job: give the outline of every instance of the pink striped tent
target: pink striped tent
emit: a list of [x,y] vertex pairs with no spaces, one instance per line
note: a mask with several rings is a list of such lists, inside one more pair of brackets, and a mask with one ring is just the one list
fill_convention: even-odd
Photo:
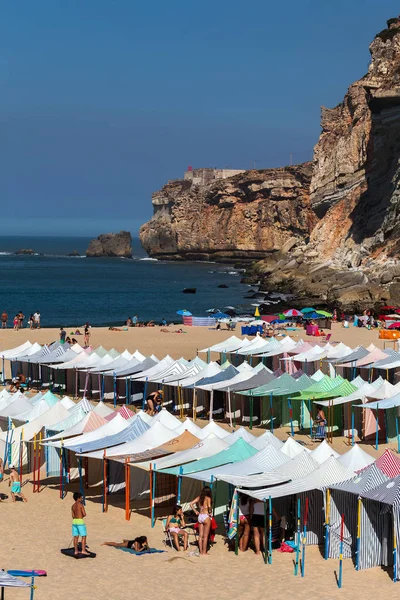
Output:
[[400,475],[400,458],[388,449],[386,449],[382,456],[375,461],[375,465],[386,475],[390,478],[393,478]]

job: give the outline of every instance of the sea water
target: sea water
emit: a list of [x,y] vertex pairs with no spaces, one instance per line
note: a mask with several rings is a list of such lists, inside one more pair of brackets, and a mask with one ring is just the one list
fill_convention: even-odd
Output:
[[[40,311],[43,326],[82,326],[87,320],[93,325],[122,325],[127,318],[137,314],[140,321],[155,320],[157,324],[163,317],[169,322],[180,322],[176,310],[185,309],[197,316],[205,316],[207,309],[216,308],[223,311],[227,305],[246,307],[254,311],[244,298],[249,288],[240,283],[241,274],[230,265],[197,262],[193,263],[158,261],[149,259],[136,238],[132,243],[133,259],[103,258],[86,258],[84,254],[90,238],[58,237],[1,237],[0,242],[0,313],[6,310],[9,316],[9,327],[15,314],[21,310],[27,317],[36,311]],[[34,250],[34,256],[14,255],[21,248]],[[197,288],[197,294],[182,294],[183,288]],[[76,250],[80,256],[76,257],[65,256]],[[229,288],[217,288],[221,284],[226,284]]]

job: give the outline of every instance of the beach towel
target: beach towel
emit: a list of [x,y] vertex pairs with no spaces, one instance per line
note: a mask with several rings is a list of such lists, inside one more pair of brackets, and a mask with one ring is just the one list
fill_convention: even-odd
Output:
[[153,548],[149,548],[148,550],[142,551],[137,551],[131,548],[124,547],[118,546],[114,546],[115,549],[118,549],[128,553],[140,556],[146,554],[162,553],[166,551]]
[[61,553],[65,555],[73,558],[76,559],[95,558],[96,554],[91,552],[90,551],[88,555],[79,553],[80,554],[75,555],[74,552],[74,548],[69,548],[65,549],[61,549]]

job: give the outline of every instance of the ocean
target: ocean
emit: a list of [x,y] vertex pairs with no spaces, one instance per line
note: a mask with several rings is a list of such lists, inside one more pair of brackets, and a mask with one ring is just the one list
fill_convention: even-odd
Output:
[[[84,254],[91,238],[75,237],[0,237],[0,271],[1,275],[0,312],[6,310],[9,316],[9,326],[14,315],[21,310],[27,317],[36,311],[40,312],[43,327],[80,326],[88,320],[90,324],[99,326],[122,325],[128,317],[137,314],[141,322],[153,319],[158,323],[164,316],[168,322],[181,322],[176,310],[185,309],[197,316],[205,316],[207,309],[216,308],[223,311],[225,306],[246,307],[253,313],[254,309],[244,298],[250,287],[240,283],[241,274],[230,265],[194,262],[188,263],[149,260],[138,239],[132,241],[134,259],[86,258]],[[35,256],[14,255],[21,248],[34,250]],[[197,294],[182,294],[183,288],[197,288]],[[65,255],[76,250],[80,257],[69,257]],[[229,288],[217,288],[223,283]]]

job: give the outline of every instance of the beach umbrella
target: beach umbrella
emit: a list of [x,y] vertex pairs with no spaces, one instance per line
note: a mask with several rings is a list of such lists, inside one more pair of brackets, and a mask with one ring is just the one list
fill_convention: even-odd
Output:
[[192,313],[190,311],[183,309],[181,310],[179,310],[175,313],[182,316],[192,316]]
[[283,314],[287,317],[303,317],[303,313],[299,311],[296,309],[290,309],[286,311],[285,310]]
[[305,314],[316,312],[316,309],[309,307],[308,307],[301,309],[301,311],[304,315]]
[[226,313],[222,312],[218,312],[213,314],[213,318],[220,319],[224,319],[229,318],[229,315]]
[[260,319],[252,321],[248,324],[252,326],[256,326],[261,325],[261,327],[264,323],[264,321]]
[[235,307],[233,306],[226,306],[223,308],[231,310],[235,310]]
[[260,315],[260,314],[259,310],[258,305],[255,310],[254,315],[255,317],[259,317]]
[[320,315],[322,315],[329,318],[330,317],[332,317],[332,313],[331,313],[327,311],[321,310],[317,310],[316,312]]
[[219,312],[219,309],[215,308],[212,308],[208,309],[204,312],[211,313]]
[[325,316],[320,313],[314,312],[315,313],[310,313],[304,316],[305,319],[312,319],[314,320],[319,319],[326,318]]
[[389,325],[388,329],[400,329],[400,322],[396,322]]

